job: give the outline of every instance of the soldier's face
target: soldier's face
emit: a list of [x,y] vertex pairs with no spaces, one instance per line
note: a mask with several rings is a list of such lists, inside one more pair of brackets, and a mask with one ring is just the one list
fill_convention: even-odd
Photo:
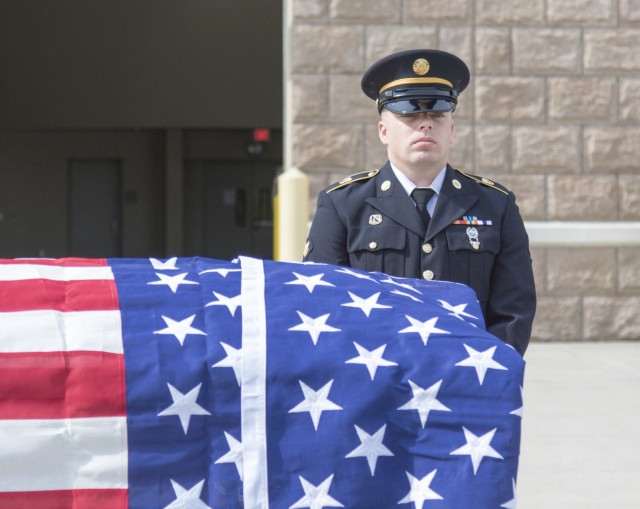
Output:
[[440,170],[447,162],[453,141],[454,125],[451,112],[426,112],[409,115],[396,114],[383,109],[381,113],[381,119],[378,125],[379,137],[381,141],[387,148],[389,158],[392,163],[400,169],[407,166],[416,168],[421,167],[427,169]]

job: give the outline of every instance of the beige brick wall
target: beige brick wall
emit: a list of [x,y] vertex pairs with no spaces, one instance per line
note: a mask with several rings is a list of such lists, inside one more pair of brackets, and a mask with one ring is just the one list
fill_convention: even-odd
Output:
[[[382,165],[387,157],[377,138],[375,107],[360,91],[361,74],[374,61],[390,52],[419,47],[432,47],[454,52],[468,63],[473,78],[456,111],[457,135],[451,162],[470,171],[499,181],[516,192],[525,221],[640,221],[640,51],[640,0],[290,0],[293,14],[291,37],[291,124],[285,127],[291,138],[291,163],[310,174],[312,201],[309,214],[315,209],[315,197],[322,187],[346,175]],[[539,296],[539,308],[534,327],[534,341],[640,340],[640,238],[634,246],[531,247]]]

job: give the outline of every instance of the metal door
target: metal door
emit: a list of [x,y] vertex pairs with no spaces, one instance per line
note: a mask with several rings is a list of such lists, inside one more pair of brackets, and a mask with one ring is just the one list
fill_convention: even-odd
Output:
[[272,184],[277,170],[276,166],[268,163],[248,162],[190,161],[186,163],[185,208],[185,247],[188,255],[197,255],[224,260],[230,260],[241,254],[266,259],[273,258],[273,248]]
[[87,160],[69,160],[69,255],[77,257],[121,257],[121,160]]

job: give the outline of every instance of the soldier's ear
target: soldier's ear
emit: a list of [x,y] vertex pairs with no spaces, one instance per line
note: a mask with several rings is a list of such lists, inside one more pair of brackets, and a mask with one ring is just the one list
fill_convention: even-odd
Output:
[[378,123],[378,133],[380,141],[385,145],[388,145],[387,138],[388,133],[386,123],[382,120],[381,119]]

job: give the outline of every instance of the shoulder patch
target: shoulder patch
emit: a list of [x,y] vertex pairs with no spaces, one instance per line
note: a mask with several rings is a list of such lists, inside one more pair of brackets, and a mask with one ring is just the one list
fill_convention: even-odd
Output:
[[483,177],[476,176],[468,174],[457,168],[454,168],[454,170],[461,174],[461,175],[482,185],[489,187],[498,191],[506,195],[510,192],[503,186],[490,180],[490,179]]
[[329,187],[325,192],[329,193],[337,189],[339,189],[358,181],[367,180],[373,177],[378,174],[380,170],[376,169],[377,170],[366,171],[354,174],[345,178],[334,184]]

